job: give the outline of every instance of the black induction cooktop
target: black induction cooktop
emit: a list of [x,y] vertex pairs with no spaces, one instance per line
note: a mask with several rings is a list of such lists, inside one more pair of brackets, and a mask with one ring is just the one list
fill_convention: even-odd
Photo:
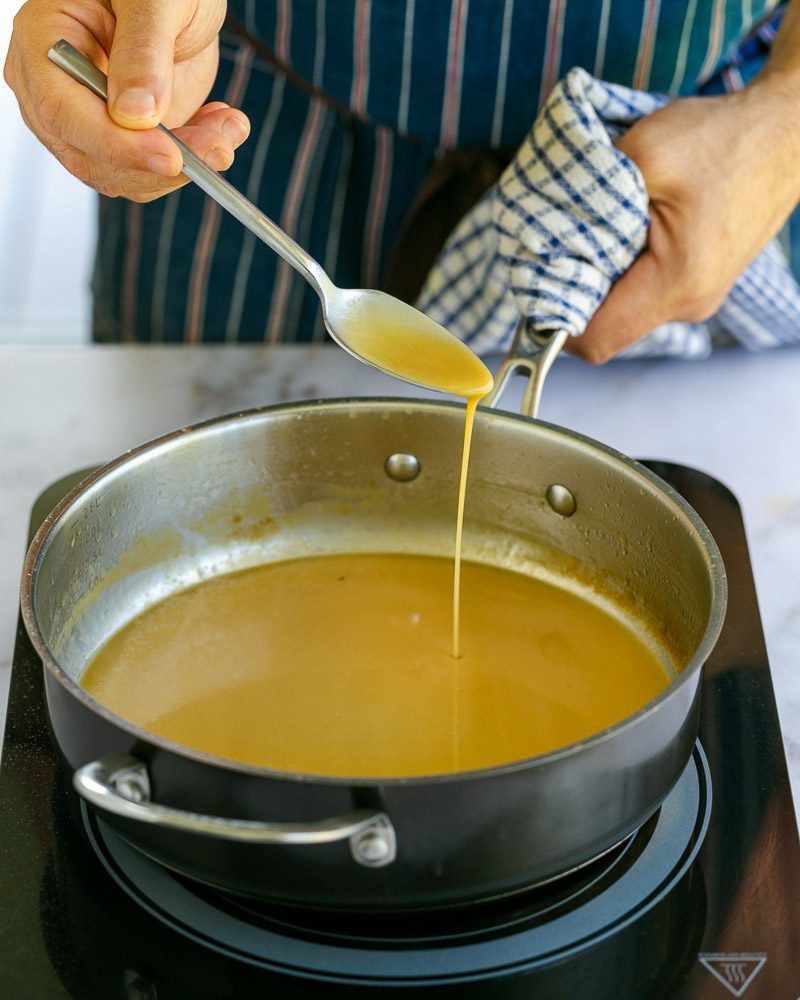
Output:
[[[510,899],[440,914],[332,915],[277,907],[228,896],[174,875],[135,850],[77,801],[51,747],[45,713],[40,664],[20,624],[17,637],[0,776],[0,998],[25,999],[147,1000],[248,998],[431,997],[557,1000],[710,1000],[800,1000],[800,844],[740,510],[730,491],[705,474],[672,464],[648,462],[649,466],[683,494],[709,526],[722,552],[729,580],[729,603],[725,626],[704,673],[700,738],[687,768],[659,810],[629,839],[578,872]],[[53,484],[39,499],[32,514],[32,530],[79,477]]]

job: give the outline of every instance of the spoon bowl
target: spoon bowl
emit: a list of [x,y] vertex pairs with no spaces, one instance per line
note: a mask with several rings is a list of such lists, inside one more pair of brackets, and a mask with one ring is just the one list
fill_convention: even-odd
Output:
[[323,297],[323,312],[326,326],[333,339],[356,358],[396,377],[416,385],[465,397],[484,396],[493,386],[492,375],[477,355],[461,341],[439,324],[412,306],[386,293],[369,289],[339,289],[334,286],[333,293]]

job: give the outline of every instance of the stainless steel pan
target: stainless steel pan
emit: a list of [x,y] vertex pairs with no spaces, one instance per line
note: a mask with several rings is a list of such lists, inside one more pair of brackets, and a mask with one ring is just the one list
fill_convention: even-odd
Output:
[[549,754],[499,767],[452,775],[382,780],[283,773],[218,759],[169,742],[111,713],[84,692],[78,682],[87,659],[110,634],[148,605],[203,578],[271,560],[323,552],[358,551],[451,553],[464,408],[450,403],[354,399],[281,406],[235,415],[177,431],[125,454],[85,480],[49,515],[28,551],[22,585],[23,621],[44,664],[48,710],[57,747],[80,795],[138,848],[180,872],[228,890],[299,905],[369,909],[447,906],[514,892],[580,865],[628,835],[656,809],[684,768],[696,738],[701,667],[715,641],[725,612],[725,579],[718,549],[701,520],[671,488],[646,468],[594,440],[523,416],[483,409],[476,424],[466,512],[465,556],[553,579],[624,614],[647,640],[667,647],[681,667],[666,691],[633,716],[591,738]]

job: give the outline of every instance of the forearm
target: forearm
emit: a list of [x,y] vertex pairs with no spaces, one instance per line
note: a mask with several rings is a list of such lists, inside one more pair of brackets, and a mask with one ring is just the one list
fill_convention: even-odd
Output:
[[738,122],[745,145],[750,148],[753,161],[762,161],[764,174],[770,176],[773,201],[779,213],[784,219],[800,198],[800,59],[800,0],[791,0],[772,46],[770,56],[764,68],[739,95],[730,95],[737,107]]
[[716,312],[739,275],[783,225],[800,199],[800,0],[791,0],[766,67],[743,90],[718,97],[705,97],[675,101],[634,125],[616,144],[640,167],[650,198],[650,227],[647,248],[615,285],[581,337],[573,341],[573,350],[591,361],[603,361],[663,323],[673,321],[702,322]]
[[790,0],[780,28],[773,43],[769,60],[761,75],[761,79],[775,81],[776,86],[779,80],[787,85],[800,81],[800,0]]

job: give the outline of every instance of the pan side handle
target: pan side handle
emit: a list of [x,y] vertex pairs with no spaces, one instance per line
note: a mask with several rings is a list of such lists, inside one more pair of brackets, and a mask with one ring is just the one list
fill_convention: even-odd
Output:
[[396,838],[394,828],[385,813],[362,809],[311,823],[271,823],[204,815],[161,805],[151,801],[149,776],[145,764],[130,755],[115,754],[87,764],[73,773],[73,786],[80,796],[99,809],[133,820],[200,835],[217,837],[224,840],[266,845],[308,845],[325,844],[347,839],[354,860],[360,865],[371,868],[384,867],[393,862],[396,856]]
[[514,374],[525,374],[528,380],[520,409],[521,414],[535,419],[538,412],[544,381],[555,359],[569,336],[566,330],[554,330],[542,331],[532,328],[524,317],[518,323],[510,348],[495,377],[494,388],[484,399],[481,405],[495,408],[507,384]]

